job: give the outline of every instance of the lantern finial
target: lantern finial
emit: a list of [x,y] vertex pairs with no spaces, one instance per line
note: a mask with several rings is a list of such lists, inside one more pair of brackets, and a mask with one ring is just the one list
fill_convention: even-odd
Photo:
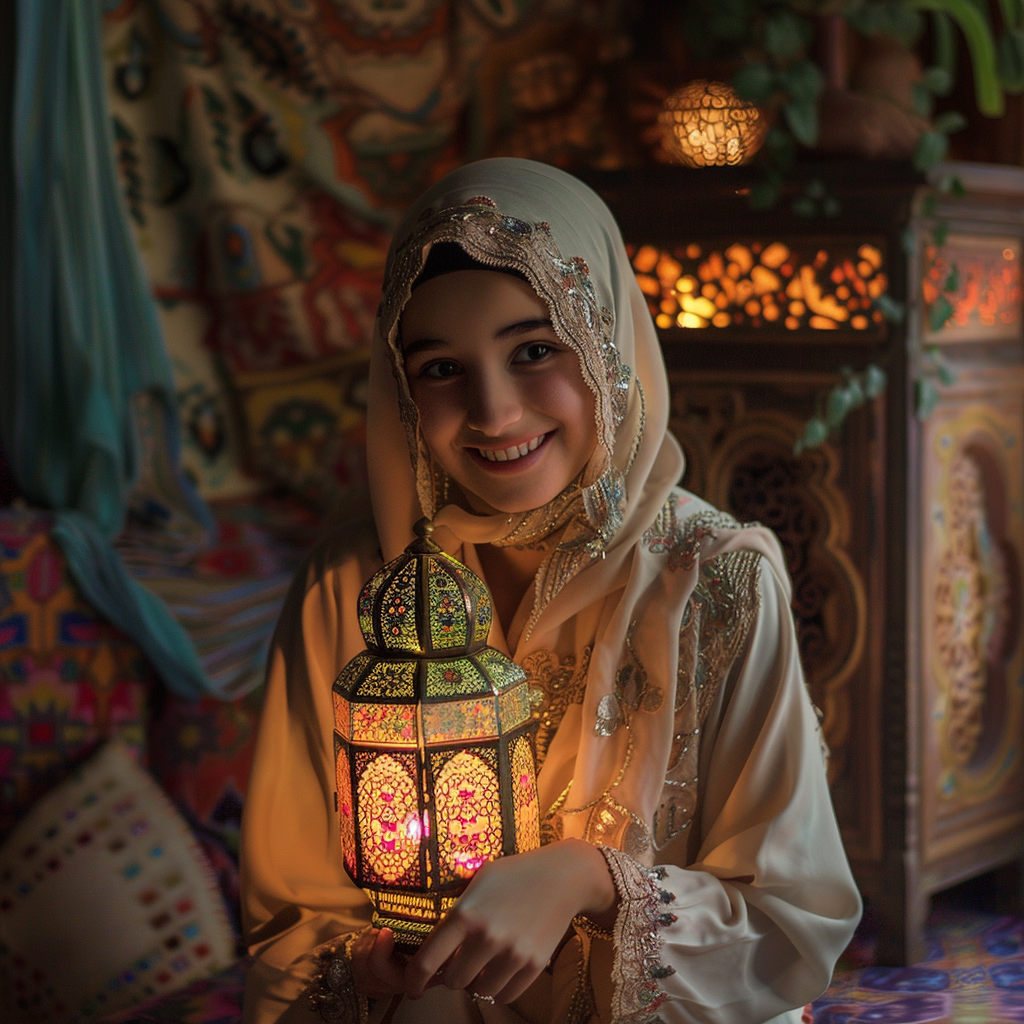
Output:
[[408,546],[407,551],[418,554],[435,554],[443,550],[431,538],[435,528],[433,523],[428,517],[422,517],[412,526],[417,539]]

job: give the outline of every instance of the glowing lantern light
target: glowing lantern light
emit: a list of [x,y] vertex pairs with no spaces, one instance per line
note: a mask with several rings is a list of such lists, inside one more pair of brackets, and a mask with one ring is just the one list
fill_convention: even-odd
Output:
[[692,167],[739,165],[749,160],[760,148],[767,134],[768,124],[764,115],[753,103],[741,100],[730,86],[722,83],[695,79],[665,99],[657,121],[662,128],[662,147],[676,160]]
[[374,904],[373,924],[393,929],[398,943],[417,946],[455,901],[473,875],[488,860],[540,846],[532,706],[525,672],[486,642],[492,617],[490,596],[482,580],[428,539],[433,526],[425,519],[415,525],[418,539],[371,578],[359,596],[358,615],[367,648],[345,666],[333,686],[337,793],[341,845],[345,868]]

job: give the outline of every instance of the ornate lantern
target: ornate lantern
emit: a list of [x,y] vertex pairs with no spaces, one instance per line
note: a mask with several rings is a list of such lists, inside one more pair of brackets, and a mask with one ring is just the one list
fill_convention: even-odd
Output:
[[747,162],[759,150],[767,133],[768,125],[766,117],[754,104],[740,99],[731,87],[723,83],[695,79],[665,99],[657,121],[662,129],[662,147],[676,160],[693,167],[737,165]]
[[486,643],[492,615],[490,596],[482,580],[429,539],[433,525],[424,519],[415,525],[418,539],[371,578],[359,596],[358,615],[367,648],[345,666],[333,686],[337,796],[342,848],[345,868],[374,904],[373,924],[392,928],[399,943],[416,947],[450,908],[478,868],[490,859],[539,847],[539,824],[532,710],[526,674],[510,659]]

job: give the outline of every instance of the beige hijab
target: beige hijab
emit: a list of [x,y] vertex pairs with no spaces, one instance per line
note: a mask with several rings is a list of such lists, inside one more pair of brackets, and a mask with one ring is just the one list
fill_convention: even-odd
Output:
[[[687,601],[697,580],[696,551],[684,558],[665,541],[677,532],[671,492],[683,472],[683,456],[668,428],[669,395],[666,371],[656,334],[612,214],[600,198],[579,180],[551,166],[518,159],[492,159],[469,165],[446,176],[419,200],[400,225],[391,249],[371,360],[368,453],[374,514],[385,560],[396,556],[411,539],[413,522],[425,513],[436,521],[440,543],[480,572],[474,544],[543,544],[547,553],[534,585],[503,636],[498,626],[491,640],[530,670],[546,693],[554,738],[541,774],[541,798],[553,812],[555,834],[581,836],[651,859],[651,830],[671,754],[680,626]],[[475,514],[448,499],[449,483],[426,447],[410,395],[397,338],[400,315],[433,244],[454,241],[479,263],[520,271],[549,306],[556,334],[578,355],[585,380],[594,393],[599,443],[580,480],[546,507],[514,516]],[[551,707],[551,685],[561,680],[562,697]]]

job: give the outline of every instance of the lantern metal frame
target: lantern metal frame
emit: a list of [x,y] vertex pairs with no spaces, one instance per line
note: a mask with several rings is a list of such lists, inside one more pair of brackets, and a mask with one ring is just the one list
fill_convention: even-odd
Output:
[[[417,946],[454,903],[483,861],[539,847],[534,718],[529,685],[522,669],[486,642],[492,615],[490,597],[481,579],[429,540],[430,523],[417,523],[418,539],[368,581],[359,598],[359,622],[368,647],[345,666],[333,686],[335,721],[336,804],[345,869],[374,903],[373,925],[392,928],[400,945]],[[463,789],[451,790],[462,776],[444,773],[462,753],[470,757],[455,763],[477,778],[487,795],[470,804]],[[466,842],[461,861],[453,848],[466,839],[458,830],[476,825],[474,810],[483,810],[490,841]],[[392,815],[386,822],[371,816],[375,808]],[[389,851],[395,854],[384,873],[380,868]]]

